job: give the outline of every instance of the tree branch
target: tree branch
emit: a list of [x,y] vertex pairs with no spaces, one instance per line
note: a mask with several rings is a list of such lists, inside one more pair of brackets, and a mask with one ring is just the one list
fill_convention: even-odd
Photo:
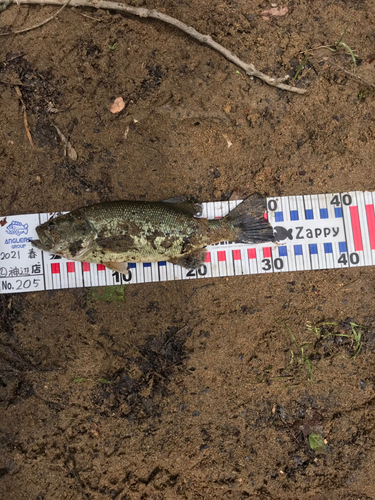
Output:
[[[69,6],[74,7],[85,7],[123,12],[143,18],[151,18],[156,19],[173,26],[184,32],[201,43],[206,45],[218,52],[231,62],[245,71],[247,75],[258,78],[269,85],[285,90],[300,94],[306,93],[306,90],[291,86],[284,83],[289,77],[279,78],[273,78],[257,70],[253,64],[245,62],[238,58],[235,54],[216,42],[208,35],[201,34],[192,27],[170,16],[153,9],[140,8],[116,2],[104,0],[70,0]],[[13,3],[13,4],[42,5],[54,5],[61,6],[61,2],[57,0],[0,0],[0,11]],[[1,34],[9,36],[12,32]]]

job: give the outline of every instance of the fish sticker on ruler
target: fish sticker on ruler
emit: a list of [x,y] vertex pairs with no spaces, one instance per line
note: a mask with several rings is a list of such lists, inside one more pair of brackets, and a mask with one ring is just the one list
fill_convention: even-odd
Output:
[[[206,261],[196,269],[186,269],[166,261],[147,263],[129,263],[129,274],[125,275],[113,271],[100,264],[72,261],[46,253],[31,245],[30,240],[37,238],[35,228],[50,218],[52,214],[34,214],[0,217],[0,293],[11,293],[122,284],[130,284],[203,278],[328,269],[375,265],[375,192],[355,192],[277,197],[267,198],[267,217],[276,234],[276,242],[248,245],[225,242],[207,247]],[[241,201],[213,202],[203,204],[202,217],[213,219],[223,217]]]

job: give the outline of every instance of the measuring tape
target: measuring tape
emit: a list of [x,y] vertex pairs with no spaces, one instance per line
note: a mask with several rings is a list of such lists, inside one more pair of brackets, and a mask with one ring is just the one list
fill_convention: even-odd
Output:
[[[220,277],[306,270],[340,268],[375,265],[375,214],[374,210],[375,192],[356,192],[314,195],[275,197],[267,199],[267,216],[276,233],[277,242],[248,245],[225,242],[207,247],[206,261],[200,268],[188,270],[165,261],[149,263],[129,263],[129,272],[127,276],[109,270],[104,265],[72,261],[47,253],[33,247],[29,241],[37,238],[35,228],[50,218],[52,214],[30,214],[0,218],[0,293],[11,293],[111,285]],[[213,202],[203,204],[202,217],[212,219],[223,217],[241,201]]]

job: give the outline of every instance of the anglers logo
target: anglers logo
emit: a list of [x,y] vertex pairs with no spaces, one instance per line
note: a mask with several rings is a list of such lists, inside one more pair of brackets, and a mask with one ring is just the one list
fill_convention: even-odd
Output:
[[13,220],[6,228],[6,233],[13,235],[19,236],[23,234],[27,235],[28,233],[28,229],[29,225],[27,223],[23,224],[21,222]]

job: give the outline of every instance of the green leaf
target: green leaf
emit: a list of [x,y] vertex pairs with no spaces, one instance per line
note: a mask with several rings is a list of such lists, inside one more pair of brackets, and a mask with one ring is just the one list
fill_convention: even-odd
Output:
[[97,288],[93,288],[88,291],[88,299],[91,301],[98,300],[96,301],[115,302],[123,302],[125,299],[125,285],[114,285],[110,286]]
[[324,439],[320,434],[313,432],[308,436],[310,448],[318,454],[327,454],[327,450],[326,446],[324,442]]
[[82,377],[78,377],[80,378],[75,378],[74,381],[76,383],[81,383],[89,379]]
[[111,384],[111,381],[108,380],[104,378],[98,378],[97,381],[103,384]]

